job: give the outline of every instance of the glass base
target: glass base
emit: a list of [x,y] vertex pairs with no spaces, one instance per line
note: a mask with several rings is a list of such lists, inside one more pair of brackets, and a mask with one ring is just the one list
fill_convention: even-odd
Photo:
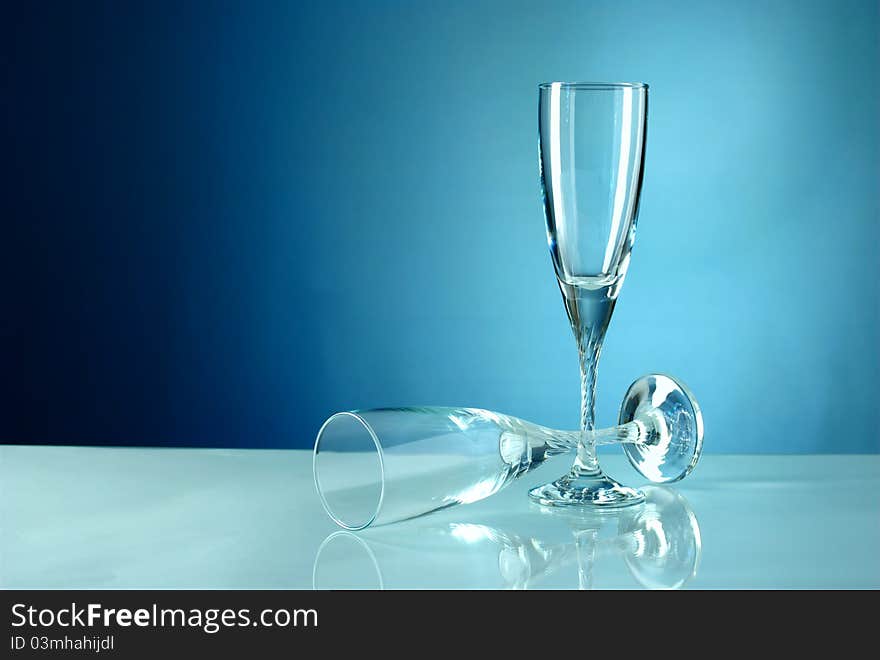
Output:
[[653,432],[651,440],[647,442],[623,444],[623,448],[632,465],[644,476],[656,483],[669,483],[683,479],[694,469],[701,455],[704,431],[702,414],[695,397],[683,382],[666,375],[653,374],[640,378],[629,387],[620,410],[619,423],[624,424],[641,417]]
[[623,486],[600,471],[592,475],[569,474],[553,482],[530,490],[529,495],[532,500],[544,506],[586,506],[607,509],[621,508],[641,504],[646,498],[641,491]]

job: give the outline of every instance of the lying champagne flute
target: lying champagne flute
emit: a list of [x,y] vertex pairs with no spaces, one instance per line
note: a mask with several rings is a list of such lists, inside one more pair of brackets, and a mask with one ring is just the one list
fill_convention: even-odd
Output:
[[341,527],[351,530],[408,519],[458,504],[474,502],[492,495],[555,455],[567,454],[579,447],[620,443],[633,466],[645,477],[658,484],[681,480],[693,470],[701,454],[704,422],[697,401],[684,384],[668,375],[652,374],[639,379],[630,386],[621,405],[618,426],[599,430],[557,431],[499,413],[474,408],[393,408],[339,412],[330,417],[319,430],[314,448],[313,467],[316,490],[328,515]]

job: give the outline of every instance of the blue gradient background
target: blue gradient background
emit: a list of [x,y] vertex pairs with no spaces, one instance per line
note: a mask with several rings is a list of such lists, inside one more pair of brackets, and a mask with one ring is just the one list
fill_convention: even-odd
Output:
[[634,377],[654,369],[680,375],[701,398],[711,452],[876,452],[880,367],[878,60],[877,2],[374,2],[340,3],[76,3],[3,10],[4,185],[4,402],[1,441],[14,443],[307,447],[324,417],[338,409],[409,404],[469,405],[506,412],[552,426],[576,427],[579,397],[576,354],[547,253],[536,168],[536,85],[545,80],[642,80],[652,84],[647,165],[637,244],[600,365],[597,421],[612,424],[621,395]]

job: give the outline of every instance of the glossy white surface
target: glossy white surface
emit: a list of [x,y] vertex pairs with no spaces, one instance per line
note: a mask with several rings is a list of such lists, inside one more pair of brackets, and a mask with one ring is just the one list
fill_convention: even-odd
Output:
[[[330,587],[443,588],[639,588],[643,587],[740,588],[880,587],[880,456],[705,456],[693,475],[670,491],[655,491],[653,500],[666,503],[646,512],[600,517],[544,510],[528,501],[526,490],[552,476],[541,469],[488,500],[399,524],[367,530],[356,537],[336,536],[318,550],[337,529],[325,516],[312,486],[310,451],[79,448],[0,446],[0,588],[297,588]],[[622,455],[603,455],[603,467],[629,485],[641,483]]]

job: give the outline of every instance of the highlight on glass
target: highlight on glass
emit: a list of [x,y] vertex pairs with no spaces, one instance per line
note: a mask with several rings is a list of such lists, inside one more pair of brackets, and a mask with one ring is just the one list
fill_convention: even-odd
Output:
[[557,431],[500,413],[470,408],[391,408],[342,412],[332,415],[319,429],[314,448],[313,469],[316,488],[326,512],[341,527],[352,530],[404,520],[456,505],[483,500],[553,457],[605,444],[620,444],[634,467],[652,482],[665,483],[681,480],[693,470],[700,456],[703,437],[702,415],[696,400],[684,383],[667,375],[651,374],[634,381],[624,396],[617,427],[595,430]]

